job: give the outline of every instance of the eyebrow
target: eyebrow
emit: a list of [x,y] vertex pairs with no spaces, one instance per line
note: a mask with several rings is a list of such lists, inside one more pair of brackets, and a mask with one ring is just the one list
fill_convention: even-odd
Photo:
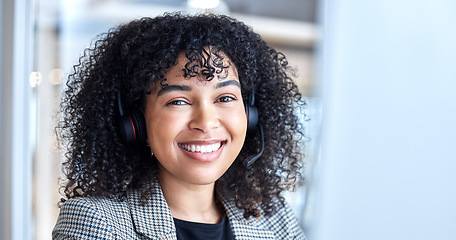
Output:
[[[160,96],[170,92],[177,91],[185,91],[187,92],[192,90],[193,89],[189,86],[185,85],[167,85],[167,86],[158,91],[157,96]],[[224,81],[216,84],[216,85],[214,88],[218,89],[221,88],[228,86],[236,86],[240,88],[241,88],[241,86],[239,82],[235,80],[227,80],[229,81]]]
[[227,80],[229,81],[224,81],[216,84],[215,88],[217,89],[220,88],[233,85],[238,87],[241,88],[241,86],[239,82],[235,80]]
[[157,94],[157,96],[160,96],[166,93],[176,91],[191,91],[191,87],[186,85],[167,85],[167,86],[161,89]]

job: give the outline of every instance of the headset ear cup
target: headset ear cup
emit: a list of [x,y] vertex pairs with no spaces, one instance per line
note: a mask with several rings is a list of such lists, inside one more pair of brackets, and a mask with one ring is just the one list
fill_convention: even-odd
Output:
[[124,142],[129,144],[134,142],[141,143],[145,142],[146,136],[146,129],[144,117],[141,111],[137,109],[132,109],[127,115],[120,118],[120,126],[121,136]]
[[245,108],[247,119],[247,131],[250,132],[255,131],[258,123],[258,112],[257,108],[253,105],[245,104]]
[[135,108],[131,110],[130,115],[135,129],[136,137],[135,141],[138,143],[143,143],[146,141],[147,135],[145,120],[143,113],[139,110],[139,109]]
[[120,117],[120,126],[119,126],[121,134],[122,140],[126,143],[131,143],[135,141],[136,137],[134,125],[132,120],[130,116],[128,115],[126,116],[124,116]]

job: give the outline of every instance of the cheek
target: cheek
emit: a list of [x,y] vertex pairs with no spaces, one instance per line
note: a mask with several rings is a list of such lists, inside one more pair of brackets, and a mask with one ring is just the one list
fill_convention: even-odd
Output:
[[233,113],[230,118],[228,118],[226,125],[225,125],[231,137],[231,146],[230,150],[229,157],[231,160],[230,165],[235,160],[241,151],[245,141],[247,129],[247,120],[244,109],[241,110],[243,111],[239,111],[235,114]]
[[244,109],[242,108],[230,113],[227,113],[225,119],[225,125],[228,130],[231,134],[233,138],[233,140],[240,141],[242,146],[245,139],[247,128],[247,118]]
[[152,148],[154,152],[160,149],[167,149],[172,146],[174,138],[178,133],[181,128],[182,122],[180,117],[173,116],[164,114],[152,116],[146,118],[147,134],[149,142],[150,147]]

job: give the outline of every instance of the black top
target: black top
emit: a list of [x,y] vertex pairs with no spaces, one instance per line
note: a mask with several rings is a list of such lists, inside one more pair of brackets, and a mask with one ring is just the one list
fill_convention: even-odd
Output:
[[234,240],[234,237],[230,227],[229,222],[225,214],[220,223],[215,224],[211,224],[192,222],[182,220],[174,218],[174,222],[176,227],[177,240],[206,240],[210,239],[217,240]]

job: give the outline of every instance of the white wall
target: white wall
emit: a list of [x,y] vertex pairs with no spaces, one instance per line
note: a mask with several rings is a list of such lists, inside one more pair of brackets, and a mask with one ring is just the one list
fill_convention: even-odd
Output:
[[321,92],[323,103],[323,116],[319,184],[319,217],[318,228],[310,234],[311,240],[330,240],[423,239],[455,240],[456,236],[454,229],[456,221],[456,67],[456,1],[446,0],[420,1],[413,0],[351,1],[333,0],[323,4],[324,39],[321,46],[319,75],[322,81]]

